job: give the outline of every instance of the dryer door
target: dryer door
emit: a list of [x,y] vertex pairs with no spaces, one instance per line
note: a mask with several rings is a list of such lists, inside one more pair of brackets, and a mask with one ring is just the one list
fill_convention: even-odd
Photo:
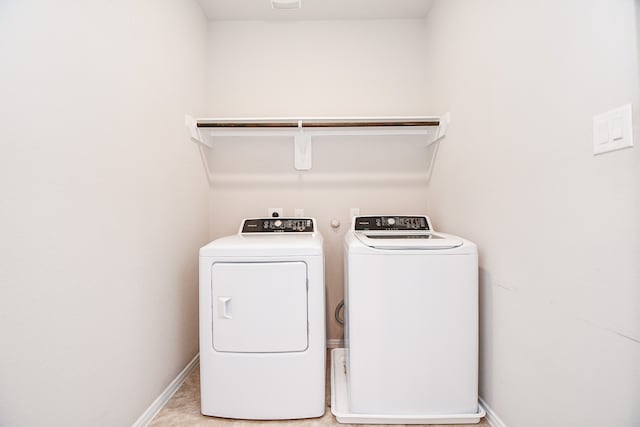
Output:
[[213,348],[220,352],[233,352],[252,353],[304,351],[308,345],[307,308],[307,265],[303,262],[279,262],[223,263],[212,264],[212,308]]

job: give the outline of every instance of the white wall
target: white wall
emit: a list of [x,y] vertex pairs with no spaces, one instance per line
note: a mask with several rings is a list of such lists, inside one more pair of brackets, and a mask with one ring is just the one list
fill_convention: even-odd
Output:
[[[423,54],[429,59],[430,105],[434,110],[450,110],[453,116],[449,134],[440,147],[428,193],[431,214],[437,228],[469,237],[479,245],[481,261],[481,394],[508,426],[637,426],[640,422],[640,170],[639,4],[636,0],[542,1],[482,1],[438,0],[428,18]],[[597,156],[592,155],[592,115],[633,102],[636,147]]]
[[[212,22],[209,30],[208,105],[207,115],[214,117],[268,117],[422,115],[435,114],[424,108],[426,104],[425,59],[423,54],[424,24],[423,20],[384,20],[386,21]],[[326,278],[328,293],[329,338],[341,338],[342,330],[333,319],[333,310],[342,297],[342,238],[349,225],[349,207],[359,207],[362,213],[398,212],[425,212],[425,177],[429,156],[422,142],[415,140],[384,140],[373,138],[324,138],[313,143],[313,170],[306,172],[296,172],[293,167],[293,142],[277,138],[269,141],[240,139],[220,142],[209,153],[209,163],[213,176],[211,191],[211,238],[236,232],[241,218],[266,215],[268,207],[284,207],[286,215],[293,215],[294,207],[305,208],[305,214],[317,218],[326,243]],[[336,231],[328,226],[332,218],[340,219],[342,226]]]
[[94,2],[0,1],[0,252],[0,426],[130,426],[197,352],[197,249],[208,239],[206,181],[197,152],[189,141],[184,126],[184,112],[202,114],[204,101],[206,21],[197,5],[190,1],[124,1]]

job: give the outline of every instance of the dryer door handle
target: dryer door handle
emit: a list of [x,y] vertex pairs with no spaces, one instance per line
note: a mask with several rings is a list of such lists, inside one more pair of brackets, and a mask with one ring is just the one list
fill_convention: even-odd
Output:
[[220,313],[220,317],[223,318],[228,319],[232,319],[231,306],[231,297],[218,297],[218,312]]

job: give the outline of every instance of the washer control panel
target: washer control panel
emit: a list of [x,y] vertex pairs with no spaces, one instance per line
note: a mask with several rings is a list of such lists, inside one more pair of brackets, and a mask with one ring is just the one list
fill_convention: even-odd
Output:
[[267,218],[245,219],[240,233],[310,233],[314,232],[314,221],[310,218],[284,218],[277,217],[273,218]]
[[426,216],[357,216],[354,221],[354,231],[431,231],[429,221]]

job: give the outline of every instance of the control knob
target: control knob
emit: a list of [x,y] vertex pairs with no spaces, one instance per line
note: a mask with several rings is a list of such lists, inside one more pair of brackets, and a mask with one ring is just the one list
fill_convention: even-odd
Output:
[[395,221],[396,222],[394,218],[388,218],[387,221],[388,225],[392,226],[395,225]]

